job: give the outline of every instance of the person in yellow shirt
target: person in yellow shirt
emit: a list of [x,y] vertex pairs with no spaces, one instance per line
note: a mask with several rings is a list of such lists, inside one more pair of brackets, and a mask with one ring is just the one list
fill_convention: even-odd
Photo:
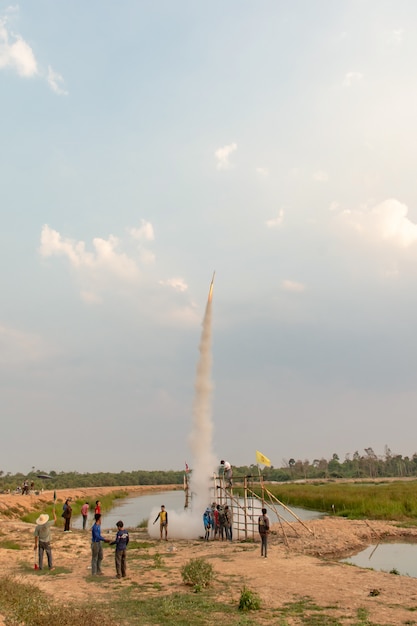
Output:
[[166,542],[168,539],[167,535],[168,531],[168,513],[165,509],[165,505],[161,505],[161,509],[153,523],[154,524],[156,523],[159,518],[160,522],[160,538],[162,541],[163,537],[163,533],[165,534],[165,538]]

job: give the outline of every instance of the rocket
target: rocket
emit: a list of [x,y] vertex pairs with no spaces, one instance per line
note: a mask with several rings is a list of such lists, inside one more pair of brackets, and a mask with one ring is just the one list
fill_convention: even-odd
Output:
[[212,279],[210,285],[208,297],[208,301],[211,302],[212,298],[212,295],[214,283],[215,271],[213,273]]

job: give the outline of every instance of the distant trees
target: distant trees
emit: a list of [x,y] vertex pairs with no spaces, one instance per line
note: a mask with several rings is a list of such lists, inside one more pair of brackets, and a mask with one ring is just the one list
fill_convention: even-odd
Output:
[[[389,447],[385,446],[384,455],[378,456],[371,447],[364,448],[362,455],[357,451],[345,454],[345,459],[341,461],[338,453],[333,453],[330,459],[316,458],[312,461],[292,458],[283,461],[283,468],[268,467],[260,468],[254,464],[247,466],[233,466],[235,482],[244,477],[257,476],[261,472],[265,480],[281,482],[304,479],[402,477],[417,477],[417,452],[410,457],[392,453]],[[37,490],[42,488],[55,489],[82,487],[183,484],[184,470],[154,471],[139,470],[128,472],[112,473],[108,472],[88,473],[36,470],[32,467],[31,472],[26,475],[21,473],[11,474],[0,470],[0,490],[13,490],[27,480],[34,483]],[[37,474],[48,474],[52,479],[44,480],[37,478]]]
[[[4,490],[8,489],[13,490],[18,486],[21,486],[24,481],[34,482],[36,490],[45,489],[60,489],[76,487],[124,486],[135,485],[148,485],[183,484],[183,471],[147,471],[141,470],[129,472],[112,473],[108,472],[95,473],[63,472],[37,470],[36,473],[32,471],[26,475],[19,473],[0,477],[0,489]],[[46,474],[52,477],[48,480],[44,480],[37,477],[38,474]]]

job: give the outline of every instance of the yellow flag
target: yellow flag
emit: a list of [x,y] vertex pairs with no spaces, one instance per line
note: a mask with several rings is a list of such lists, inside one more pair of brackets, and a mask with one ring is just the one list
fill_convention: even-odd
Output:
[[271,466],[271,462],[267,457],[262,454],[257,450],[256,453],[256,459],[258,464],[262,464],[269,467]]

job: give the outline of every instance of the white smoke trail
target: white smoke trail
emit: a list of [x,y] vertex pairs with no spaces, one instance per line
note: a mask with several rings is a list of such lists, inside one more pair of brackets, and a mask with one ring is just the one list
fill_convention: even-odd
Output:
[[199,348],[200,352],[200,358],[197,365],[192,431],[190,437],[190,442],[193,459],[191,483],[192,497],[192,508],[199,510],[201,515],[210,502],[210,487],[213,482],[213,475],[216,469],[216,463],[212,448],[212,434],[213,430],[212,413],[212,391],[213,387],[211,375],[212,363],[212,304],[211,291],[207,304],[202,326],[202,334]]
[[[196,373],[192,428],[189,440],[192,454],[192,472],[190,488],[192,495],[191,508],[180,513],[168,510],[168,533],[170,538],[175,539],[185,538],[192,539],[203,535],[203,512],[211,502],[210,495],[210,487],[213,483],[213,475],[217,468],[217,464],[212,448],[212,434],[213,430],[212,413],[212,393],[213,387],[211,374],[212,364],[212,295],[213,281],[212,281],[202,325],[202,333],[199,347],[200,355]],[[154,526],[153,521],[159,511],[153,510],[148,522],[148,531],[151,537],[159,537],[159,522]]]

